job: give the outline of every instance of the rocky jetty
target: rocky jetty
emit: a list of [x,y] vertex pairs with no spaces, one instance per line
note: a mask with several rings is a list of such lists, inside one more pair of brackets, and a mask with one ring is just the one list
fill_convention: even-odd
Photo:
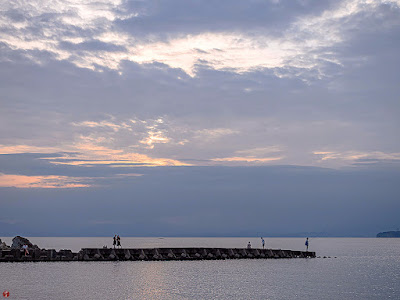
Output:
[[[13,243],[11,247],[0,248],[0,262],[49,261],[156,261],[179,260],[214,260],[237,259],[278,259],[301,258],[312,258],[316,257],[315,252],[311,252],[276,249],[258,249],[236,248],[153,248],[131,249],[95,248],[83,248],[77,254],[71,251],[66,249],[58,251],[51,249],[41,249],[37,246],[32,244],[28,239],[18,236],[13,239]],[[28,245],[28,254],[22,249],[22,245]]]
[[29,251],[29,255],[24,255],[24,251],[16,249],[0,250],[0,262],[48,261],[158,261],[181,260],[214,260],[237,259],[279,259],[302,258],[312,258],[316,257],[315,252],[310,252],[296,251],[277,249],[255,249],[233,248],[174,248],[130,249],[90,248],[85,248],[76,253],[69,250],[63,250],[57,251],[53,249],[37,249]]

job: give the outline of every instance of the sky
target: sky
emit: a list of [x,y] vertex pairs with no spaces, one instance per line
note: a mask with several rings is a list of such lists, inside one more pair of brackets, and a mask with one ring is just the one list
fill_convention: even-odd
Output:
[[202,0],[20,0],[14,1],[0,0],[0,236],[105,236],[117,233],[128,236],[373,236],[378,232],[400,228],[400,191],[400,0],[394,0]]

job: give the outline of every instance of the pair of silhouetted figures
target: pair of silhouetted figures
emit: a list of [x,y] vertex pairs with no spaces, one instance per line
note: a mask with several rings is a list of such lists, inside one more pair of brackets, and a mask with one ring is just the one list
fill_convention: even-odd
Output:
[[122,248],[121,244],[121,240],[119,235],[114,235],[113,240],[113,245],[114,249],[116,246],[117,248],[120,247]]

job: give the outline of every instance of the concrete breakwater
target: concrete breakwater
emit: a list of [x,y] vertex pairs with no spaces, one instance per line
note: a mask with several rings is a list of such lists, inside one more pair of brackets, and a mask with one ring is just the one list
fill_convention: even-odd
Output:
[[296,251],[276,249],[256,249],[234,248],[154,248],[132,249],[93,248],[92,248],[83,248],[77,254],[69,250],[63,250],[57,251],[53,249],[34,249],[30,250],[28,255],[24,255],[24,251],[17,249],[0,250],[0,262],[49,261],[157,261],[180,260],[195,260],[252,259],[267,259],[312,258],[316,257],[315,252]]

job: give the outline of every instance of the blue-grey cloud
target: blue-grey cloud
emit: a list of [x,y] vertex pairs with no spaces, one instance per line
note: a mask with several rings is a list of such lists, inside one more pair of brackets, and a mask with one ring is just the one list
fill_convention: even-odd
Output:
[[61,42],[60,45],[62,49],[70,50],[87,51],[97,51],[95,50],[102,51],[114,52],[117,51],[125,51],[126,49],[125,47],[117,45],[111,43],[107,43],[96,40],[91,40],[93,41],[87,41],[80,43],[73,43],[65,41]]
[[262,30],[275,35],[280,35],[298,16],[318,14],[332,6],[334,1],[262,1],[255,0],[245,2],[241,1],[213,1],[206,3],[199,1],[191,1],[175,0],[173,1],[128,1],[124,4],[128,9],[137,12],[138,16],[116,21],[117,25],[124,30],[140,37],[145,38],[149,35],[155,35],[165,39],[171,37],[171,35],[188,34],[195,34],[207,31],[211,32],[216,31],[243,31]]

